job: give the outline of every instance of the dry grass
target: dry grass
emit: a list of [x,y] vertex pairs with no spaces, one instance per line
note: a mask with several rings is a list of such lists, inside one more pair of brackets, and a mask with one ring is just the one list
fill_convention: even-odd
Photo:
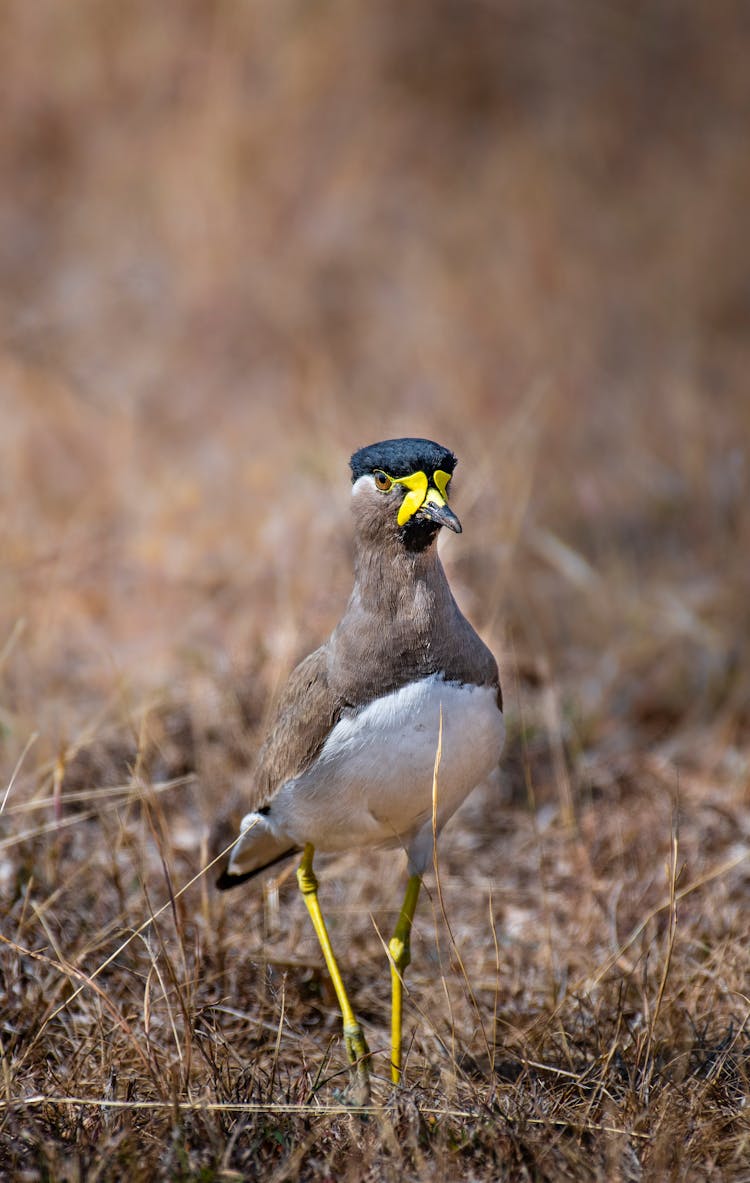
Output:
[[[749,1179],[750,539],[748,285],[750,281],[747,24],[741,4],[610,5],[386,3],[160,5],[8,0],[0,18],[3,118],[0,122],[0,554],[0,1173],[9,1179],[744,1180]],[[219,897],[203,869],[231,831],[271,701],[286,670],[334,624],[349,589],[350,553],[346,459],[356,445],[403,432],[437,437],[461,455],[454,497],[466,531],[443,552],[459,600],[501,658],[510,736],[499,782],[470,799],[440,843],[440,900],[434,876],[419,907],[409,974],[407,1087],[394,1096],[386,1082],[388,978],[383,946],[403,890],[391,855],[321,860],[324,907],[376,1060],[375,1108],[361,1115],[339,1104],[345,1078],[335,1005],[293,880]]]

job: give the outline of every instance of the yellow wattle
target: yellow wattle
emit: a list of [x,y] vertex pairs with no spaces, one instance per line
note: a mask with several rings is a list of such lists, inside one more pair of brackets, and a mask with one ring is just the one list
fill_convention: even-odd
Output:
[[436,487],[446,502],[448,499],[447,486],[451,479],[451,474],[446,472],[443,470],[436,470],[433,475],[433,482]]
[[408,490],[399,508],[397,520],[399,526],[405,525],[427,500],[439,505],[445,505],[448,499],[447,487],[452,475],[442,470],[436,470],[433,475],[434,489],[428,491],[429,483],[427,475],[421,470],[407,476],[399,478],[391,478],[393,484],[400,484]]
[[428,478],[424,472],[420,471],[401,478],[394,478],[394,483],[400,484],[408,490],[399,508],[397,520],[399,526],[403,526],[421,507],[427,494],[428,484]]

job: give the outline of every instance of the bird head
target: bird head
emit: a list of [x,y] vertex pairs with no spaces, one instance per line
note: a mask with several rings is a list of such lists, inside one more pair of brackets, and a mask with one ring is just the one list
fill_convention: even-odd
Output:
[[350,461],[356,512],[361,527],[374,534],[396,534],[406,550],[422,551],[433,542],[440,528],[444,526],[459,534],[462,528],[458,518],[448,505],[448,488],[457,460],[451,451],[429,440],[413,438],[405,438],[385,441],[366,446],[355,452]]

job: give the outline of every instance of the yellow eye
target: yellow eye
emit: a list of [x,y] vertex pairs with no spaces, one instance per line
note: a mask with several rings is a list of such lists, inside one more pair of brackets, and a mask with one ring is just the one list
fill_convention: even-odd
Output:
[[376,471],[374,474],[374,481],[377,489],[383,492],[387,492],[392,487],[393,481],[384,471]]

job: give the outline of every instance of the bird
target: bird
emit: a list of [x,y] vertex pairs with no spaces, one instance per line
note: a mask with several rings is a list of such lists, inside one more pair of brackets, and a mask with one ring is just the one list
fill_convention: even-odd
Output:
[[297,879],[333,985],[341,1013],[353,1095],[363,1104],[370,1100],[370,1050],[347,993],[323,917],[313,863],[315,853],[348,851],[368,847],[406,850],[408,877],[401,911],[387,949],[391,973],[391,1024],[390,1075],[393,1086],[402,1082],[403,977],[411,959],[410,936],[423,877],[432,861],[436,836],[469,793],[499,765],[504,739],[503,701],[496,658],[458,608],[435,545],[443,527],[459,535],[463,527],[449,503],[449,488],[458,459],[451,450],[425,438],[384,439],[355,451],[350,460],[354,527],[354,585],[344,614],[326,641],[292,671],[258,755],[252,804],[216,885],[224,891],[300,853]]

